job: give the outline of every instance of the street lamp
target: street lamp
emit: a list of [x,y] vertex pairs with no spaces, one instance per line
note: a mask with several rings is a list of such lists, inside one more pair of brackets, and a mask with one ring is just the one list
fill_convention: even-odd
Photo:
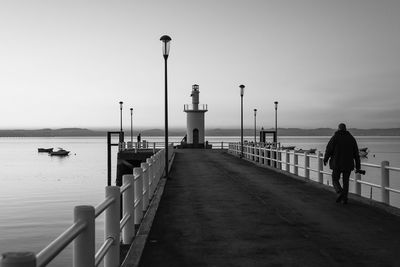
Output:
[[165,65],[165,177],[168,178],[168,161],[169,163],[168,156],[168,97],[167,76],[167,60],[169,55],[170,45],[171,38],[167,35],[163,35],[160,39],[161,42],[162,40],[162,49]]
[[123,105],[123,101],[121,101],[119,102],[120,106],[120,138],[119,136],[120,143],[123,142],[122,137],[123,130],[122,125],[122,113]]
[[254,109],[254,142],[256,145],[257,140],[256,142],[256,121],[257,109]]
[[238,86],[240,87],[241,104],[241,153],[240,157],[243,158],[243,100],[244,90],[245,86],[243,85]]
[[131,120],[131,145],[133,145],[133,108],[130,108]]
[[275,141],[277,146],[278,139],[277,126],[277,113],[278,105],[278,101],[276,101],[274,102],[275,106],[275,130],[276,139]]

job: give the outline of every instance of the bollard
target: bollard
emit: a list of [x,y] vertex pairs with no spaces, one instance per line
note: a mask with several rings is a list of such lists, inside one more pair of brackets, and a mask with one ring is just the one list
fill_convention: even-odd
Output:
[[1,265],[1,267],[36,267],[36,257],[34,253],[30,252],[10,252],[2,254]]
[[294,168],[294,174],[297,175],[298,175],[298,155],[295,151],[294,154],[294,162],[293,160]]
[[322,174],[323,168],[323,161],[322,154],[319,150],[317,153],[317,175],[318,181],[319,183],[323,183],[323,172]]
[[135,224],[140,224],[141,221],[143,216],[142,202],[143,192],[143,180],[142,182],[143,177],[143,173],[142,168],[137,167],[133,169],[134,177],[135,191],[135,195],[134,200],[135,198],[134,205],[135,205],[134,209],[135,219],[134,217]]
[[[93,206],[76,206],[74,209],[74,223],[84,223],[87,225],[84,229],[75,239],[73,243],[73,266],[76,267],[94,266],[95,260],[95,210]],[[117,211],[119,217],[119,208]],[[119,187],[115,187],[117,188],[119,193]],[[118,230],[119,233],[119,227]]]
[[310,172],[309,168],[310,164],[310,158],[308,156],[308,152],[304,152],[304,176],[306,179],[310,179]]
[[389,187],[389,170],[385,168],[390,165],[388,161],[382,161],[381,164],[381,196],[382,202],[386,204],[390,204],[389,193],[389,191],[385,188],[388,187]]
[[361,174],[359,173],[355,173],[355,179],[354,183],[355,193],[356,194],[361,196],[361,183],[358,182],[361,181]]
[[129,220],[125,226],[122,231],[122,238],[123,244],[130,244],[132,241],[135,235],[134,213],[134,208],[133,210],[134,202],[134,176],[132,175],[123,175],[123,185],[131,184],[130,185],[130,186],[123,194],[123,203],[122,201],[123,209],[123,214],[126,215],[124,214],[130,215],[130,219]]
[[285,160],[286,162],[286,171],[290,173],[290,154],[289,150],[286,150],[285,154],[286,158]]
[[149,164],[147,163],[141,163],[141,167],[143,171],[143,210],[145,211],[147,208],[149,204],[150,194],[150,190],[151,192],[149,178],[150,177],[149,172]]
[[[113,242],[107,253],[104,258],[104,265],[107,267],[118,267],[120,259],[120,194],[120,188],[117,186],[106,186],[106,198],[112,197],[115,201],[106,209],[105,214],[105,239],[112,238]],[[81,265],[84,266],[94,266],[94,262],[93,265]]]

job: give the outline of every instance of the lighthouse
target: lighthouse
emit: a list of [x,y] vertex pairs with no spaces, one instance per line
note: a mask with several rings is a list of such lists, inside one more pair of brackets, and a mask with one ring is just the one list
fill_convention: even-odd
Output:
[[191,95],[192,99],[192,104],[184,104],[184,111],[187,115],[187,120],[186,147],[199,148],[205,148],[205,112],[207,112],[207,105],[203,104],[199,106],[199,85],[195,84],[192,87]]

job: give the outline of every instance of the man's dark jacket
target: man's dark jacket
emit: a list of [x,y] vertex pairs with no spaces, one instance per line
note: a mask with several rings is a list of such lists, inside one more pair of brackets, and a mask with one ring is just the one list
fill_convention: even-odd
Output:
[[358,147],[355,139],[348,131],[344,130],[337,130],[333,136],[330,140],[326,148],[324,159],[326,163],[329,159],[329,165],[332,170],[345,171],[352,171],[355,166],[357,170],[360,169],[360,160]]

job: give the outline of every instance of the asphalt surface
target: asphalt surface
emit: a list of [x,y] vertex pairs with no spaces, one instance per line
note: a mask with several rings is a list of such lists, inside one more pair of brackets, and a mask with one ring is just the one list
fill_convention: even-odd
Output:
[[400,218],[375,207],[350,199],[347,205],[335,203],[335,194],[330,190],[325,190],[311,183],[291,178],[240,159],[221,151],[211,150],[177,150],[174,163],[157,212],[139,266],[400,266]]

